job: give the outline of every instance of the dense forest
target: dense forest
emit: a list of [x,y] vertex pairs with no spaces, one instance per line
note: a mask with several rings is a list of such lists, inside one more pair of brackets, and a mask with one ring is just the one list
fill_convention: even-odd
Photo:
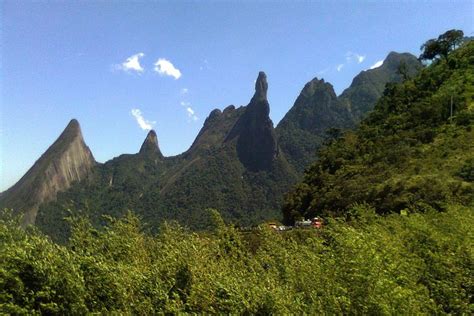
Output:
[[[474,314],[474,308],[474,234],[474,41],[462,41],[462,32],[453,30],[426,42],[420,57],[427,65],[417,74],[398,69],[404,81],[388,84],[372,112],[361,122],[356,130],[336,133],[317,154],[318,159],[305,172],[304,179],[287,194],[282,211],[284,220],[288,224],[303,218],[323,216],[324,224],[321,229],[295,228],[284,231],[273,230],[266,222],[247,230],[226,221],[217,209],[206,209],[206,227],[196,232],[174,221],[161,223],[158,229],[145,218],[130,211],[119,217],[103,215],[101,228],[85,213],[64,213],[69,237],[58,243],[35,226],[21,227],[22,217],[6,208],[0,215],[0,312],[15,315],[46,314],[53,315],[99,313],[140,314],[179,313],[298,314]],[[132,159],[127,166],[134,167]]]
[[355,131],[348,131],[319,152],[319,159],[307,169],[304,179],[287,197],[284,208],[285,221],[291,223],[297,218],[323,215],[346,214],[353,203],[368,203],[380,213],[398,212],[404,210],[412,211],[443,210],[451,203],[470,204],[474,197],[474,185],[471,174],[474,167],[474,69],[474,42],[469,42],[444,57],[431,59],[431,64],[418,75],[399,84],[388,84],[376,107]]

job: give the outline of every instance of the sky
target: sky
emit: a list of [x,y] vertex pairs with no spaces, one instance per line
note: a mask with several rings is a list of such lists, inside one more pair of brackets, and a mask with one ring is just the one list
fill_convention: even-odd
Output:
[[136,153],[151,127],[157,132],[161,150],[165,156],[176,155],[188,149],[211,111],[216,108],[222,109],[231,104],[236,106],[247,105],[254,92],[254,83],[259,71],[266,71],[269,89],[270,114],[275,126],[290,108],[306,82],[316,77],[323,78],[334,86],[339,95],[359,72],[380,64],[390,51],[409,52],[418,56],[422,43],[450,29],[462,29],[466,35],[473,36],[474,1],[169,1],[4,1],[0,5],[0,192],[17,182],[54,141],[73,117],[79,120],[84,138],[98,162],[104,162],[123,153]]

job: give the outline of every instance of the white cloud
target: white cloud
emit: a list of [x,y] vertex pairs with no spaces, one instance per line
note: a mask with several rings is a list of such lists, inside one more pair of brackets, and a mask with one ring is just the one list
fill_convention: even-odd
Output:
[[176,68],[175,67],[169,60],[162,58],[160,58],[155,62],[154,67],[155,65],[154,70],[161,75],[164,75],[174,77],[176,80],[180,78],[182,74],[180,70]]
[[114,68],[128,72],[133,72],[142,73],[144,70],[140,63],[140,58],[144,57],[144,53],[138,53],[136,54],[131,56],[126,59],[126,61],[121,64],[115,66],[117,67]]
[[196,115],[194,110],[191,106],[191,102],[181,101],[180,104],[182,106],[186,109],[186,113],[189,119],[193,121],[197,121],[199,119],[197,115]]
[[326,73],[329,69],[330,68],[326,68],[317,72],[318,75],[322,75]]
[[189,118],[193,120],[193,121],[197,121],[198,119],[199,118],[195,115],[195,111],[190,107],[187,107],[186,109],[188,117]]
[[137,109],[132,109],[131,112],[132,115],[136,120],[141,129],[146,130],[151,130],[156,122],[146,120],[143,116],[141,110]]
[[344,66],[344,64],[340,64],[336,66],[336,69],[339,73],[341,71]]
[[361,55],[357,53],[354,53],[349,51],[349,52],[346,53],[346,61],[349,63],[353,61],[357,62],[358,64],[362,63],[365,59],[366,57],[365,55]]
[[380,60],[378,61],[370,67],[370,69],[374,69],[379,67],[382,66],[383,62],[383,60]]
[[183,96],[184,95],[189,93],[189,89],[187,88],[182,88],[180,92]]

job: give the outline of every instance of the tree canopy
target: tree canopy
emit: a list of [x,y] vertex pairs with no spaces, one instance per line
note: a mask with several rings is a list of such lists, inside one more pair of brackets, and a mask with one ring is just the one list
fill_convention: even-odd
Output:
[[452,29],[442,34],[436,39],[431,39],[425,42],[421,47],[422,53],[419,58],[421,60],[432,60],[438,57],[448,58],[448,54],[459,46],[463,42],[464,34],[462,30]]

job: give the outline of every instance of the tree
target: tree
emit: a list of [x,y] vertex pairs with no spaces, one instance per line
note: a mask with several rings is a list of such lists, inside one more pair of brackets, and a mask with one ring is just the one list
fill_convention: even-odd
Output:
[[405,61],[401,61],[398,67],[397,72],[402,77],[404,81],[409,79],[410,78],[408,65],[407,64]]
[[439,56],[447,59],[450,52],[457,48],[463,41],[464,35],[463,31],[459,30],[452,29],[442,34],[436,39],[431,39],[424,43],[420,48],[423,51],[419,58],[421,60],[433,60]]

